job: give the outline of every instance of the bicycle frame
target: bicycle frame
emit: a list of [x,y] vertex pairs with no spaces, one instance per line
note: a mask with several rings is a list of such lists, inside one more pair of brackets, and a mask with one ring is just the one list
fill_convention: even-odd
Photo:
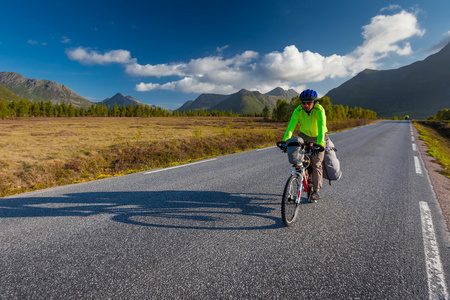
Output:
[[296,203],[300,203],[302,190],[309,194],[310,190],[310,187],[308,183],[309,174],[308,174],[307,170],[310,165],[310,160],[308,156],[306,156],[302,162],[302,166],[298,167],[294,166],[291,167],[291,174],[297,174],[301,179],[301,183],[297,192],[296,201]]
[[300,171],[300,173],[295,167],[291,167],[292,171],[292,175],[297,174],[301,180],[301,184],[299,184],[299,186],[296,197],[296,203],[300,203],[301,201],[301,195],[302,191],[309,192],[309,187],[307,181],[306,173],[303,167]]
[[[304,151],[300,162],[296,162],[301,158],[290,159],[291,162],[295,162],[291,168],[291,174],[286,183],[285,186],[281,203],[281,214],[283,222],[286,226],[291,226],[294,222],[297,216],[302,199],[302,196],[307,198],[308,202],[312,202],[311,197],[313,190],[311,179],[311,156],[312,143],[305,148],[300,150]],[[287,148],[285,142],[277,142],[278,147],[285,152]]]

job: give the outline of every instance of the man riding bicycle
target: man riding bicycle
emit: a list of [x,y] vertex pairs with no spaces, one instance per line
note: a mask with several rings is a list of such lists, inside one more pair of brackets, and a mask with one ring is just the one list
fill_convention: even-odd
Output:
[[292,137],[294,131],[298,123],[300,123],[300,131],[298,136],[308,143],[314,143],[318,145],[313,150],[313,154],[311,158],[313,170],[312,171],[312,182],[314,191],[311,197],[316,201],[320,199],[319,191],[322,186],[323,180],[322,162],[324,158],[324,151],[327,130],[326,123],[326,117],[324,108],[315,100],[317,97],[317,93],[313,90],[307,89],[302,92],[299,97],[301,101],[301,105],[296,108],[293,113],[283,139],[285,141]]

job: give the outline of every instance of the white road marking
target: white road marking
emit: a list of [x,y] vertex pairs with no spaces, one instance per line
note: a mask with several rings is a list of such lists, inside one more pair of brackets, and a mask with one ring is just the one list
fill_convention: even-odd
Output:
[[422,175],[422,172],[419,160],[420,159],[416,156],[414,156],[415,169],[417,174]]
[[158,172],[165,171],[173,169],[185,167],[190,166],[196,164],[198,164],[213,161],[217,159],[218,158],[213,158],[211,159],[203,160],[191,163],[181,165],[170,167],[165,168],[152,171],[147,172],[144,174],[149,174]]
[[415,143],[412,144],[412,149],[413,151],[417,151],[417,148]]
[[420,203],[420,211],[422,227],[425,256],[426,271],[427,270],[428,285],[429,299],[450,299],[447,290],[446,283],[436,239],[430,210],[428,204],[422,201]]
[[414,142],[415,140],[414,136],[411,136],[411,141]]

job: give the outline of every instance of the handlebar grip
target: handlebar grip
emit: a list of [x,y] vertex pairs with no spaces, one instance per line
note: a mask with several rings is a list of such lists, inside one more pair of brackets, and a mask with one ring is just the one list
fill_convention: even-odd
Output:
[[286,145],[286,142],[284,141],[279,141],[276,143],[277,147],[281,148]]

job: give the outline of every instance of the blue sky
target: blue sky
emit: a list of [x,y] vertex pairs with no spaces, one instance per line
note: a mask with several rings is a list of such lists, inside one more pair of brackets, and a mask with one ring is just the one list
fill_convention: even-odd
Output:
[[172,0],[156,1],[96,1],[0,0],[0,70],[17,72],[28,78],[52,80],[67,86],[82,96],[94,102],[98,102],[119,92],[136,98],[144,103],[174,109],[204,93],[232,94],[243,88],[265,93],[276,87],[293,88],[299,92],[306,88],[314,89],[323,95],[365,69],[394,69],[421,60],[438,51],[450,40],[450,0],[348,1],[315,0],[283,1],[254,0],[176,1]]

